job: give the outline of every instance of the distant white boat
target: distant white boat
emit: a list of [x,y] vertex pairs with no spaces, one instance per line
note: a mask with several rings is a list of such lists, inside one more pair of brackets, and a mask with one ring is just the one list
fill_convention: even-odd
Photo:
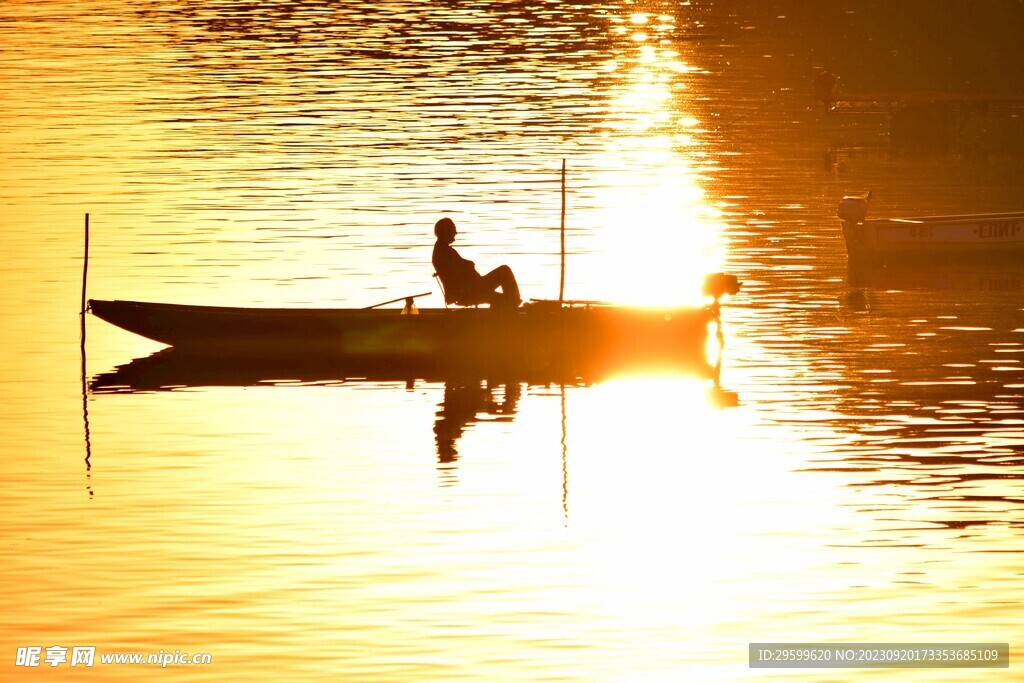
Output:
[[865,195],[846,197],[840,201],[838,212],[849,259],[857,261],[868,261],[922,258],[957,258],[1024,257],[1024,212],[877,219],[867,220],[867,210],[871,192]]

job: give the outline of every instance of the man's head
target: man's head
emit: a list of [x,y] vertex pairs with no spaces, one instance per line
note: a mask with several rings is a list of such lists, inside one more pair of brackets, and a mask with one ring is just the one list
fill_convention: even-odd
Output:
[[446,217],[436,222],[434,228],[435,235],[439,241],[449,244],[454,242],[457,231],[454,223],[450,218]]

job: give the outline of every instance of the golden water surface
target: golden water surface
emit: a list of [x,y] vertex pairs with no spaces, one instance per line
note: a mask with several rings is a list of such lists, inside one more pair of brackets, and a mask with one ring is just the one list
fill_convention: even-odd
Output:
[[[746,666],[749,642],[1024,642],[1020,609],[1024,458],[1024,273],[1018,265],[907,269],[851,281],[834,210],[842,194],[874,190],[872,213],[902,215],[1021,210],[1021,158],[997,147],[908,156],[888,149],[884,114],[825,115],[808,85],[814,65],[844,71],[845,86],[892,87],[897,59],[885,40],[867,41],[880,3],[813,3],[695,2],[321,2],[15,1],[0,4],[0,392],[2,461],[1,680],[530,680],[625,681],[859,680],[864,672],[759,672]],[[91,214],[90,297],[249,306],[361,306],[434,288],[421,306],[443,306],[430,275],[431,226],[445,211],[460,225],[458,247],[483,268],[509,263],[528,298],[558,297],[561,159],[567,160],[567,297],[645,305],[697,304],[702,274],[724,268],[745,282],[726,307],[721,396],[704,378],[668,375],[620,376],[572,386],[375,380],[238,383],[188,380],[173,390],[83,393],[78,321],[84,213]],[[26,646],[95,646],[98,652],[205,652],[210,665],[18,667],[15,652]],[[90,379],[155,352],[159,346],[89,318],[85,375]],[[961,87],[943,61],[927,71],[941,40],[911,31],[909,89]],[[1000,39],[1019,35],[1020,12],[1007,10],[1009,27],[986,32],[982,89],[1016,88]],[[878,680],[934,680],[934,671],[884,670]],[[979,673],[950,671],[941,680],[975,680]]]

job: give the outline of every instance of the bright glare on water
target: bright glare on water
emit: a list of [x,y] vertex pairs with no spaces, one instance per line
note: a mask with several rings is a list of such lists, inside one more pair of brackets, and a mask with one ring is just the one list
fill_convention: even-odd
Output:
[[[847,91],[950,90],[1018,94],[1020,8],[1007,2],[978,6],[979,56],[948,57],[956,32],[927,2],[885,3],[621,2],[576,5],[557,2],[71,2],[51,0],[0,5],[0,231],[3,530],[0,679],[376,681],[444,680],[731,681],[762,679],[746,662],[749,642],[1024,642],[1018,606],[1024,465],[1024,269],[1015,263],[850,272],[834,208],[843,195],[873,189],[872,215],[931,215],[1022,210],[1020,152],[992,142],[999,112],[966,121],[952,150],[921,155],[891,148],[885,112],[824,113],[809,84],[815,66],[833,69]],[[655,372],[565,383],[259,373],[246,381],[212,367],[201,373],[149,356],[160,346],[89,318],[85,375],[107,388],[83,398],[78,314],[84,213],[91,214],[89,297],[233,306],[356,307],[430,290],[421,307],[443,307],[430,262],[433,223],[446,214],[459,225],[458,249],[484,269],[510,264],[527,299],[559,297],[562,159],[566,159],[566,298],[652,306],[699,305],[703,275],[724,269],[745,283],[725,307],[721,379]],[[213,663],[153,671],[130,666],[16,667],[17,648],[56,646],[111,652],[209,652]],[[786,680],[858,680],[860,672],[789,671]],[[932,680],[917,670],[874,671],[879,680]],[[160,382],[132,385],[132,369],[151,368]],[[970,670],[942,672],[942,680],[976,680]]]

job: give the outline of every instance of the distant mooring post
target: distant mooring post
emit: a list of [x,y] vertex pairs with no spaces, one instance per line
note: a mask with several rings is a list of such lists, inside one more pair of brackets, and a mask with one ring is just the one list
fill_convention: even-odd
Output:
[[561,222],[560,226],[561,244],[561,260],[560,277],[559,300],[561,306],[564,300],[565,270],[566,251],[565,234],[566,198],[566,161],[563,157],[561,171]]

